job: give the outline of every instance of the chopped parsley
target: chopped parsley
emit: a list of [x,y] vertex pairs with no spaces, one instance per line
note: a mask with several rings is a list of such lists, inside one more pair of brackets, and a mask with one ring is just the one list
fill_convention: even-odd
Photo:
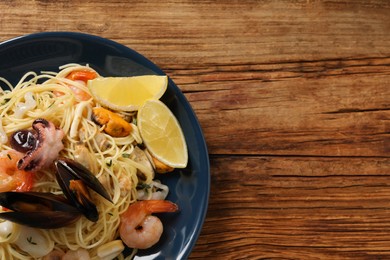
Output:
[[130,154],[128,153],[123,153],[122,156],[124,158],[130,158]]
[[106,161],[106,165],[109,167],[112,166],[112,159],[110,159],[107,163]]
[[27,237],[27,241],[31,244],[33,245],[37,245],[37,243],[32,241],[32,237],[30,236],[31,237]]
[[9,98],[5,98],[1,104],[2,105],[4,105],[8,103],[11,99]]
[[145,183],[142,183],[136,186],[138,187],[136,188],[141,189],[149,189],[152,187],[150,185]]

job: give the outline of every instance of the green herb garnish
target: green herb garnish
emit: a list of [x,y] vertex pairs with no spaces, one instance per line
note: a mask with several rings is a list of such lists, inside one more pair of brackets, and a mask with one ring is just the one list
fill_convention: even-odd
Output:
[[32,237],[30,236],[31,237],[27,237],[27,241],[31,244],[33,245],[37,245],[37,243],[32,241]]
[[1,104],[2,105],[4,105],[8,103],[11,99],[9,98],[5,98]]
[[123,153],[122,156],[124,158],[130,158],[130,154],[128,153]]
[[112,166],[112,159],[110,159],[108,163],[107,161],[106,164],[108,167]]
[[137,185],[137,189],[149,189],[152,187],[150,185],[145,183],[142,183]]

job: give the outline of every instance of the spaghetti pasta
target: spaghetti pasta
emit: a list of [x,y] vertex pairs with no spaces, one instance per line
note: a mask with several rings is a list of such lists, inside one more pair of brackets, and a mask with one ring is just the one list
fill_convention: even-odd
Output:
[[[113,137],[103,132],[103,128],[92,121],[91,116],[92,108],[100,105],[91,97],[89,90],[83,82],[73,81],[65,77],[73,71],[84,70],[95,71],[89,67],[76,64],[70,64],[60,67],[60,72],[43,72],[39,74],[32,72],[25,74],[14,88],[6,79],[1,79],[2,84],[9,89],[0,91],[0,151],[12,150],[8,140],[9,136],[16,131],[30,128],[35,119],[44,118],[63,130],[64,134],[63,143],[65,148],[60,151],[60,156],[77,160],[92,171],[111,196],[113,204],[93,192],[91,193],[92,199],[95,203],[99,213],[99,221],[93,222],[83,217],[73,224],[62,228],[43,230],[45,236],[54,242],[54,248],[61,251],[76,250],[81,248],[87,250],[91,259],[98,259],[97,250],[100,246],[119,238],[118,228],[120,224],[120,216],[129,206],[137,200],[137,187],[142,183],[144,187],[153,187],[154,171],[134,159],[134,149],[142,140],[136,125],[130,121],[133,130],[130,135],[123,137]],[[42,169],[35,173],[35,179],[33,191],[60,194],[64,193],[55,181],[53,169]],[[32,259],[30,255],[22,250],[12,242],[16,239],[12,236],[0,236],[0,259]],[[131,118],[133,114],[117,111],[124,118]],[[78,94],[87,95],[87,100],[81,100]],[[70,85],[77,89],[78,93],[68,86]],[[117,259],[125,258],[121,253]]]

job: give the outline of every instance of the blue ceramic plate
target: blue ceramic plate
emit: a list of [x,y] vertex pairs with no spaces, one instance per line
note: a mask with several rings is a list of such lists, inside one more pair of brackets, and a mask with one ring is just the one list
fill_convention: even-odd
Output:
[[[140,250],[134,259],[184,259],[188,257],[199,235],[207,210],[210,185],[210,178],[209,161],[206,144],[198,121],[189,103],[174,82],[170,78],[168,88],[162,99],[170,108],[178,119],[185,135],[189,154],[189,164],[186,168],[167,175],[159,176],[162,182],[170,186],[170,193],[168,199],[178,204],[181,210],[178,214],[160,215],[161,219],[164,224],[164,232],[159,243],[147,250]],[[29,71],[39,72],[43,70],[58,71],[59,66],[69,63],[89,64],[93,68],[102,76],[127,76],[149,74],[165,75],[163,71],[150,61],[138,53],[129,48],[107,39],[85,34],[65,32],[50,32],[29,35],[13,39],[0,44],[0,76],[5,78],[15,85],[22,76]]]

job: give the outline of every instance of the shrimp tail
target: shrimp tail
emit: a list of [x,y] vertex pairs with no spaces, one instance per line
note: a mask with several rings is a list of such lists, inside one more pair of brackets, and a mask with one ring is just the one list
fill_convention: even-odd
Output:
[[179,210],[178,205],[170,201],[164,200],[145,200],[147,201],[143,201],[146,210],[150,213],[158,213],[171,212],[175,212]]

